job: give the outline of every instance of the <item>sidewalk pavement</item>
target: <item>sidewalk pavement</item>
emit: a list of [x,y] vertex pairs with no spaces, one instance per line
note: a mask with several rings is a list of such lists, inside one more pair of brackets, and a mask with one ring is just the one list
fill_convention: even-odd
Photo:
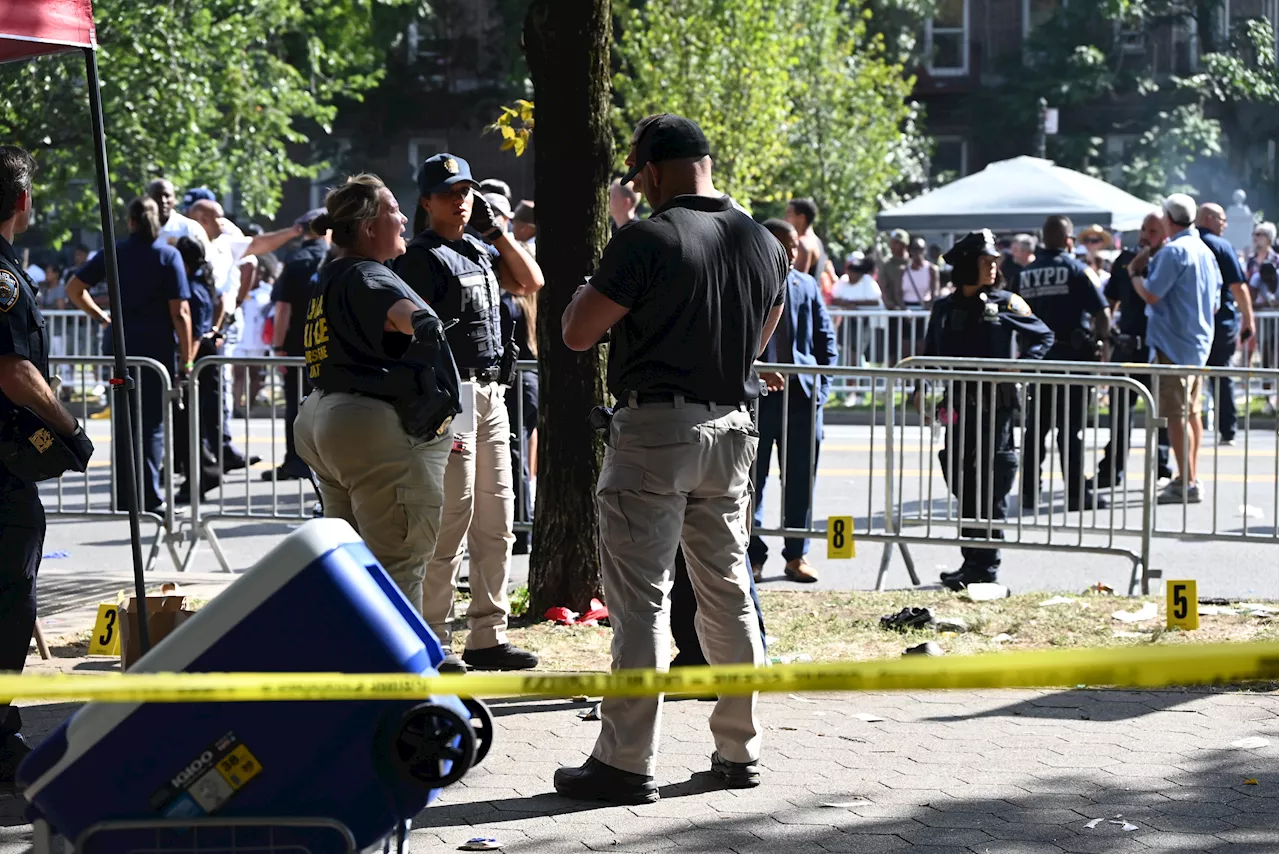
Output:
[[[798,852],[972,852],[976,854],[1133,854],[1213,851],[1222,854],[1274,854],[1280,845],[1277,828],[1277,694],[1182,691],[1006,690],[761,696],[760,709],[765,726],[764,785],[754,790],[720,791],[709,777],[709,702],[681,701],[666,704],[659,772],[663,799],[652,806],[613,807],[568,801],[552,793],[551,778],[556,765],[582,762],[601,725],[576,716],[587,704],[559,700],[495,701],[496,741],[486,761],[417,818],[407,846],[412,853],[455,851],[472,836],[497,837],[507,854],[577,852],[732,852],[739,854]],[[0,798],[0,854],[27,850],[31,828],[21,825],[21,801]],[[73,707],[60,703],[23,713],[38,737]]]

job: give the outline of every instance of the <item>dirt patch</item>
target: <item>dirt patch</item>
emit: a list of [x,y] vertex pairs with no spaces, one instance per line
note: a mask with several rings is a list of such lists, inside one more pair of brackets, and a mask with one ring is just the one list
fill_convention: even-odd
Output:
[[[785,661],[805,654],[815,661],[859,660],[900,656],[905,647],[934,639],[949,656],[992,651],[1262,641],[1276,642],[1280,636],[1275,615],[1264,618],[1250,614],[1201,616],[1198,631],[1165,630],[1163,600],[1152,597],[1129,598],[1103,595],[1063,596],[1070,601],[1053,605],[1040,604],[1054,598],[1053,594],[1024,594],[997,601],[973,603],[951,593],[936,591],[898,591],[883,593],[859,592],[761,592],[766,625],[772,639],[769,654]],[[564,671],[609,669],[612,631],[605,627],[570,627],[513,620],[510,642],[537,652],[542,657],[541,669]],[[900,632],[879,628],[880,616],[896,613],[906,606],[928,607],[938,617],[963,620],[967,631],[951,632],[929,629]],[[1137,612],[1147,601],[1157,604],[1157,618],[1129,624],[1112,618],[1113,611]],[[454,647],[461,651],[466,633],[463,622],[458,623]]]

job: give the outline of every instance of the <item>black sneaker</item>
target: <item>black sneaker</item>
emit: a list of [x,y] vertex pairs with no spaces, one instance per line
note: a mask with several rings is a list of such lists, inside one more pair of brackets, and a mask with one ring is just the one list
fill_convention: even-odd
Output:
[[31,752],[31,748],[20,733],[13,733],[4,736],[0,744],[0,790],[13,790],[16,784],[17,770],[23,759]]
[[657,802],[660,797],[657,784],[651,776],[627,772],[613,767],[591,757],[580,767],[560,767],[554,774],[554,786],[557,793],[571,799],[589,801],[604,801],[617,804],[631,805]]
[[462,656],[462,661],[469,667],[476,670],[506,671],[532,669],[538,665],[539,659],[537,655],[529,651],[516,647],[508,642],[497,646],[483,649],[466,649]]
[[437,668],[438,673],[445,674],[465,674],[470,668],[456,654],[448,653]]
[[1100,494],[1091,490],[1085,489],[1082,499],[1073,493],[1068,500],[1068,512],[1075,512],[1092,509],[1099,510],[1107,509],[1110,505],[1106,498]]
[[711,761],[711,774],[723,781],[728,788],[753,788],[759,786],[761,782],[760,768],[757,761],[739,763],[725,760],[717,752],[712,754]]
[[993,568],[985,568],[969,565],[957,573],[945,573],[942,578],[942,585],[947,589],[957,593],[964,590],[967,585],[975,583],[995,583],[997,579],[997,570]]

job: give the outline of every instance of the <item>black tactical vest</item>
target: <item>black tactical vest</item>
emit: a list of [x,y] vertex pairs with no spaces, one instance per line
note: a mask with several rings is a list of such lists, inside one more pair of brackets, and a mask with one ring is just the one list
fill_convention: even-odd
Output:
[[[16,294],[5,293],[12,286],[0,276],[0,309],[5,305],[12,306],[4,310],[15,341],[24,336],[27,343],[27,355],[42,377],[49,378],[49,343],[45,328],[46,321],[38,306],[38,287],[21,267],[0,253],[0,269],[8,273],[16,282]],[[0,400],[11,406],[1,393]]]
[[[409,282],[408,284],[431,302],[432,307],[444,322],[457,321],[446,333],[447,341],[459,367],[465,369],[484,369],[498,364],[502,354],[503,344],[500,307],[500,290],[492,259],[483,243],[468,233],[459,241],[449,242],[428,229],[413,239],[407,248],[408,252],[429,252],[439,263],[448,277],[448,283],[442,288],[436,283]],[[438,295],[438,299],[431,299],[431,291]]]

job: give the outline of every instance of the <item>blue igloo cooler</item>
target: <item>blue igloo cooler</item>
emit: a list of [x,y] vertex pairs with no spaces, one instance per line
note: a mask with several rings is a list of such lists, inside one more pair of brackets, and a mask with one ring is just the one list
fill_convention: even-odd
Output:
[[[87,704],[38,746],[19,769],[32,820],[43,819],[58,833],[94,853],[163,848],[152,835],[84,831],[106,822],[170,820],[176,829],[172,845],[190,851],[192,819],[208,841],[212,821],[318,818],[346,825],[354,839],[341,846],[335,833],[293,828],[272,830],[271,846],[296,844],[316,854],[355,845],[358,850],[382,840],[436,797],[441,787],[457,779],[486,753],[494,729],[482,703],[435,695],[418,701],[264,702],[179,704]],[[139,661],[130,672],[322,672],[434,674],[444,655],[436,638],[350,526],[345,521],[326,519],[307,522]],[[249,842],[242,830],[233,843],[240,848]]]

